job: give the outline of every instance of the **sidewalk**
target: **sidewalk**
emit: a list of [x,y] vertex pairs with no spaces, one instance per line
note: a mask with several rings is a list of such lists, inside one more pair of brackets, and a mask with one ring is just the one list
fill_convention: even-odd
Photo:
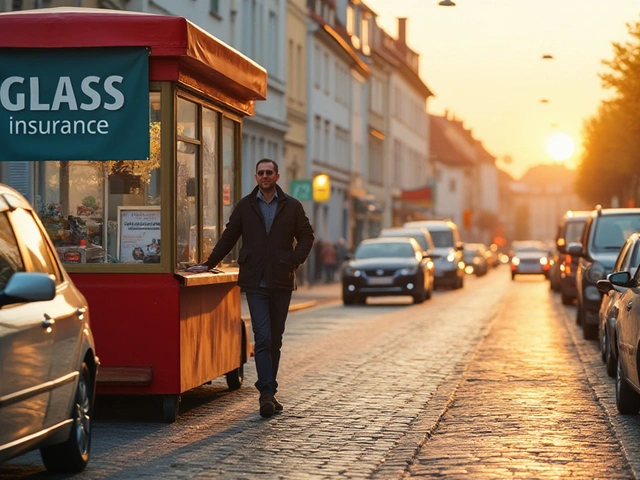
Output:
[[[319,283],[312,285],[299,286],[297,290],[293,292],[289,312],[313,307],[317,305],[334,301],[341,299],[341,282],[336,282],[329,284]],[[245,295],[241,294],[241,314],[243,320],[249,320],[249,311]]]

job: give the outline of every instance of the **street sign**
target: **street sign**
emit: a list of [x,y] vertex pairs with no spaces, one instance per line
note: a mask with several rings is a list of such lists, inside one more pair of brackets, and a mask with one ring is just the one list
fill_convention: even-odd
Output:
[[290,195],[297,199],[301,201],[311,201],[313,197],[312,192],[312,180],[290,180]]
[[324,203],[329,202],[331,189],[330,188],[330,178],[328,174],[317,174],[313,179],[313,201],[320,203]]

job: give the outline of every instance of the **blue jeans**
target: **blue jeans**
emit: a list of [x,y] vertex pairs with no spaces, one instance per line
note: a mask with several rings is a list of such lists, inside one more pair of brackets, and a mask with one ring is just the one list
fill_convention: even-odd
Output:
[[291,298],[292,291],[277,289],[259,288],[246,291],[246,298],[250,313],[254,339],[254,355],[258,379],[255,384],[261,395],[276,395],[278,384],[276,380],[281,353],[282,339]]

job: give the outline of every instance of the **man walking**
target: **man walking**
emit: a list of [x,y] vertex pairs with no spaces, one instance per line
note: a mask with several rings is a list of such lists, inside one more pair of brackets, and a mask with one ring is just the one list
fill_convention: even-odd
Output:
[[277,378],[283,335],[292,293],[296,289],[295,274],[297,268],[307,259],[314,242],[314,232],[300,202],[286,193],[276,184],[280,177],[277,163],[271,159],[263,158],[256,165],[256,187],[251,193],[240,200],[234,209],[223,233],[204,264],[192,266],[187,271],[205,271],[216,266],[231,251],[241,236],[242,244],[238,259],[239,269],[238,284],[246,294],[254,335],[254,354],[258,379],[255,384],[260,393],[259,402],[261,416],[268,417],[284,409],[275,396],[278,387]]

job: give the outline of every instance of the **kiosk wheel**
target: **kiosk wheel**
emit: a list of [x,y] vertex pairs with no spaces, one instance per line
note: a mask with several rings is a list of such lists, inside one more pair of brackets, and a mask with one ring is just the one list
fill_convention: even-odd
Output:
[[179,410],[180,396],[176,394],[163,394],[162,397],[163,419],[164,423],[173,423],[177,418],[179,414]]
[[229,389],[232,390],[236,390],[240,388],[243,382],[244,372],[244,365],[242,365],[237,368],[225,374],[226,381]]

